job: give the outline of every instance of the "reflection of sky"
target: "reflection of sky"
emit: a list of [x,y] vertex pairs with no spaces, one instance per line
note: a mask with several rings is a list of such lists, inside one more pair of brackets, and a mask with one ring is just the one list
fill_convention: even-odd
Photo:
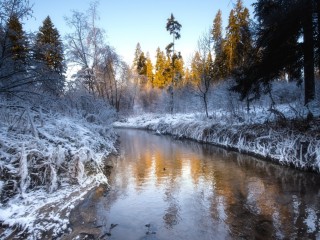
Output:
[[[117,160],[117,165],[111,177],[111,184],[115,190],[119,191],[118,198],[110,206],[108,221],[119,224],[114,230],[115,237],[130,232],[133,240],[144,234],[146,229],[145,225],[150,223],[159,238],[170,239],[197,239],[200,235],[204,239],[210,239],[210,236],[218,236],[223,239],[238,236],[259,237],[262,232],[271,238],[276,236],[280,238],[311,237],[319,230],[319,209],[320,205],[317,196],[320,180],[318,175],[301,174],[300,172],[253,159],[242,155],[230,154],[216,148],[187,142],[183,143],[161,136],[155,136],[142,131],[136,131],[120,130],[121,150],[125,150]],[[297,235],[298,228],[301,233]]]

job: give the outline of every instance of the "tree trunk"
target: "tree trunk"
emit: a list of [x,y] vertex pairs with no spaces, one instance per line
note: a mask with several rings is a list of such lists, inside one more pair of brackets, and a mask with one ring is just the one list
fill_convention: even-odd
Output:
[[317,8],[317,16],[318,22],[317,20],[318,36],[317,40],[318,54],[318,74],[320,77],[320,0],[316,0]]
[[313,33],[312,2],[312,0],[306,0],[305,3],[305,15],[302,22],[303,24],[303,35],[304,45],[303,49],[304,53],[304,77],[305,97],[305,104],[307,104],[314,99],[315,95],[315,88],[314,65],[314,52]]
[[170,90],[170,96],[171,94],[170,101],[170,113],[173,114],[174,104],[174,98],[173,87],[173,83]]
[[203,97],[205,109],[207,119],[209,117],[208,114],[208,110],[207,97],[207,93],[205,93]]

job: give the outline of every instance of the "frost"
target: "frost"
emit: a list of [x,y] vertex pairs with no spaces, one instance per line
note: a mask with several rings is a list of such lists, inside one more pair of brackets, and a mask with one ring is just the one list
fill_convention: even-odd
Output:
[[317,213],[312,209],[308,208],[306,212],[307,212],[307,216],[305,220],[304,221],[305,225],[306,224],[308,231],[308,233],[314,233],[316,231],[317,227]]
[[[279,127],[278,122],[275,120],[265,123],[263,122],[269,119],[265,111],[257,108],[255,112],[249,113],[250,123],[235,120],[231,121],[226,119],[226,113],[222,109],[214,115],[221,117],[207,118],[202,118],[197,114],[149,114],[141,114],[138,116],[129,117],[126,121],[117,122],[113,123],[115,127],[123,127],[153,130],[157,134],[167,134],[172,135],[177,138],[183,138],[192,139],[197,141],[210,143],[245,153],[250,153],[264,158],[268,158],[284,165],[291,165],[297,168],[304,169],[310,169],[320,172],[320,135],[319,119],[312,120],[315,121],[308,124],[313,128],[299,130],[301,123],[292,120],[288,120],[285,126]],[[290,116],[289,108],[282,106],[282,112],[287,113],[286,116]]]
[[[26,239],[41,239],[46,238],[45,233],[52,229],[52,237],[56,237],[68,228],[70,211],[84,196],[90,189],[102,183],[107,185],[108,181],[102,170],[105,158],[112,152],[116,151],[114,147],[117,136],[106,120],[98,120],[103,111],[97,115],[94,122],[89,122],[82,116],[86,114],[81,110],[69,112],[68,105],[64,104],[67,109],[62,112],[60,104],[50,106],[50,111],[41,106],[35,107],[25,106],[19,102],[10,102],[0,99],[0,201],[0,222],[3,227],[4,231],[0,233],[0,238],[5,239],[16,230],[15,234],[25,234]],[[108,112],[104,112],[102,116],[108,116]],[[109,116],[111,120],[112,111]]]
[[29,187],[30,183],[30,178],[28,174],[27,157],[25,152],[25,148],[23,143],[21,150],[21,153],[19,165],[19,175],[21,179],[20,180],[20,190],[22,195],[23,195],[28,187]]

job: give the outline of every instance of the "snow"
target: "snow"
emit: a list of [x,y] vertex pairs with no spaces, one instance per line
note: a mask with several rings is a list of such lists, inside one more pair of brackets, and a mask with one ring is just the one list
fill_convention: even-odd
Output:
[[15,106],[4,101],[0,106],[1,110],[0,119],[0,201],[0,222],[4,231],[0,235],[0,239],[5,239],[13,232],[19,235],[23,234],[25,239],[39,239],[48,238],[46,234],[50,233],[52,237],[56,237],[68,230],[70,212],[89,190],[101,184],[108,184],[108,180],[102,169],[106,157],[112,152],[116,151],[114,145],[117,137],[110,124],[104,124],[86,121],[81,114],[67,114],[62,111],[53,111],[35,107],[24,106],[19,103]]
[[[203,114],[199,113],[172,114],[154,114],[148,113],[130,117],[114,123],[112,126],[122,128],[134,128],[151,130],[158,134],[167,134],[172,135],[177,138],[183,138],[192,139],[197,141],[210,143],[241,152],[253,154],[260,157],[270,159],[284,165],[291,165],[300,169],[310,169],[320,172],[320,137],[319,120],[320,110],[317,104],[312,110],[315,119],[305,125],[305,129],[299,130],[306,123],[302,120],[295,120],[296,114],[288,104],[280,104],[276,106],[286,119],[285,123],[266,108],[260,107],[256,107],[248,113],[243,113],[242,117],[236,118],[229,115],[227,111],[220,109],[210,113],[210,117],[206,118]],[[299,114],[306,115],[311,107],[302,109]]]

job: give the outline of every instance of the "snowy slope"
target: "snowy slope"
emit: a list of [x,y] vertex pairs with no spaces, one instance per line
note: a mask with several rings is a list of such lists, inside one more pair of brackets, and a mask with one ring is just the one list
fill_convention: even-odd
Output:
[[38,108],[31,109],[23,106],[7,106],[1,106],[0,123],[0,191],[1,195],[0,210],[0,221],[3,227],[0,231],[0,238],[5,239],[16,229],[15,235],[20,232],[21,238],[34,239],[46,238],[45,233],[52,237],[57,236],[68,229],[68,217],[71,210],[80,199],[91,189],[101,183],[108,184],[102,168],[106,156],[115,151],[114,144],[116,140],[116,135],[111,127],[88,122],[80,116],[67,116],[61,113],[46,112]]

